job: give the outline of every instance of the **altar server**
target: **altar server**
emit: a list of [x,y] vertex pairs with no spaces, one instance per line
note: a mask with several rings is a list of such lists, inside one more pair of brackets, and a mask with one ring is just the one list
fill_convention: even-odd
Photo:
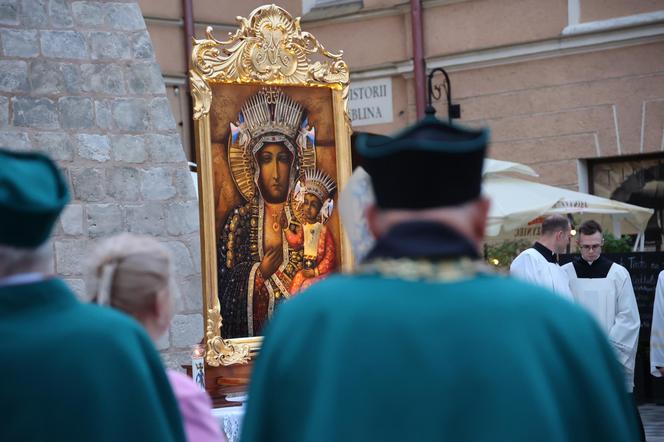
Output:
[[512,263],[510,269],[510,274],[515,277],[544,287],[567,299],[572,299],[567,275],[561,269],[558,263],[558,254],[565,253],[570,240],[571,232],[571,226],[568,219],[560,215],[551,215],[542,222],[540,238],[535,244],[518,255]]
[[664,374],[664,269],[659,275],[656,287],[654,306],[651,328],[650,349],[650,360],[651,374],[656,377],[662,377]]
[[0,441],[185,441],[180,414],[158,354],[141,326],[124,314],[79,302],[64,281],[52,274],[52,245],[48,239],[60,213],[70,199],[66,182],[52,161],[39,153],[16,153],[0,150]]
[[637,439],[637,428],[619,367],[601,330],[584,310],[542,288],[491,273],[482,263],[479,255],[490,203],[480,196],[482,165],[489,132],[448,125],[430,116],[395,137],[361,135],[356,143],[374,188],[377,203],[369,211],[368,223],[378,242],[352,275],[335,274],[282,305],[269,325],[263,345],[254,368],[242,438],[243,442],[297,441],[471,441],[475,442],[630,441]]
[[577,242],[581,255],[562,267],[569,277],[571,291],[575,301],[591,313],[607,336],[617,358],[623,369],[627,391],[632,392],[634,385],[634,371],[640,326],[640,317],[630,276],[625,268],[601,255],[603,243],[602,227],[595,221],[589,220],[580,225]]

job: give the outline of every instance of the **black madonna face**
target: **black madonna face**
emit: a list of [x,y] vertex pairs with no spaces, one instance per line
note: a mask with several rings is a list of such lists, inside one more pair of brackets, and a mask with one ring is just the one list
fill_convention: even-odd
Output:
[[256,159],[259,169],[258,185],[262,196],[269,203],[281,203],[286,201],[289,188],[290,169],[293,157],[289,150],[283,144],[271,143],[267,143],[260,149],[256,155]]

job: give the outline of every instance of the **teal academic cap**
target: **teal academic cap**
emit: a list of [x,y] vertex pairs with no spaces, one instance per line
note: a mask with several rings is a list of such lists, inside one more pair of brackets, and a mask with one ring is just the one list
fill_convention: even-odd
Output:
[[53,161],[43,154],[37,153],[14,152],[0,149],[0,244],[20,248],[36,248],[47,240],[58,217],[70,198],[66,183]]

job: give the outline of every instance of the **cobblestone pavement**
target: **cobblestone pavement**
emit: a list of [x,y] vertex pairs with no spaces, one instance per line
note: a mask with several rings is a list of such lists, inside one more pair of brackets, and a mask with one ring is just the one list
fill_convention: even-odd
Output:
[[664,442],[664,405],[647,404],[639,406],[639,409],[646,433],[647,442]]

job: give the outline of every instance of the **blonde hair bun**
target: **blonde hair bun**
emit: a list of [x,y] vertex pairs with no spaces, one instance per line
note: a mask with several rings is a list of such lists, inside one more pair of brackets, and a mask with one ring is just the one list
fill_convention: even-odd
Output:
[[88,301],[103,305],[109,305],[133,315],[139,315],[153,307],[158,293],[166,288],[171,299],[177,294],[173,278],[171,252],[155,238],[127,233],[123,233],[108,238],[99,243],[93,250],[90,265],[88,283]]

